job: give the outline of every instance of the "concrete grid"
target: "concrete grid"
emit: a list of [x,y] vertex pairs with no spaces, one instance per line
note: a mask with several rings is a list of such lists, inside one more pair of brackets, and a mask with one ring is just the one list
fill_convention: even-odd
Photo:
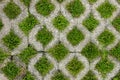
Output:
[[[12,20],[11,20],[4,14],[3,10],[4,6],[11,0],[2,0],[4,1],[0,2],[0,19],[1,17],[3,24],[4,22],[4,27],[0,32],[0,42],[1,40],[0,47],[4,49],[6,50],[4,51],[9,51],[7,47],[2,43],[1,39],[10,32],[11,29],[22,39],[22,43],[16,48],[12,51],[9,52],[14,56],[15,63],[16,62],[18,66],[23,66],[23,68],[25,68],[25,64],[19,60],[17,56],[15,56],[21,52],[21,50],[25,49],[28,45],[28,44],[32,44],[38,52],[38,53],[35,57],[30,60],[28,67],[28,71],[30,71],[36,78],[36,80],[50,80],[50,79],[54,74],[56,70],[61,70],[63,74],[69,77],[70,79],[71,80],[79,80],[83,78],[88,72],[90,70],[97,76],[98,80],[103,80],[103,77],[102,77],[100,72],[98,72],[95,68],[96,64],[100,61],[101,57],[99,57],[95,59],[91,62],[89,63],[88,59],[80,53],[83,48],[90,42],[92,42],[100,49],[102,49],[102,47],[96,38],[106,29],[110,30],[114,35],[116,38],[114,42],[106,47],[107,50],[109,50],[113,48],[120,40],[120,33],[116,31],[116,29],[111,25],[111,21],[120,13],[120,6],[117,2],[116,0],[108,0],[109,2],[117,7],[117,9],[110,18],[106,20],[106,19],[101,18],[99,13],[96,10],[97,7],[105,1],[106,0],[97,0],[97,2],[92,5],[91,6],[87,0],[81,0],[82,4],[84,5],[86,9],[84,13],[78,18],[73,18],[69,12],[65,9],[66,4],[74,0],[66,0],[62,3],[60,4],[55,0],[51,0],[51,2],[55,5],[55,9],[48,17],[44,17],[38,13],[37,12],[35,8],[35,4],[40,0],[32,0],[29,9],[31,14],[32,14],[39,20],[40,24],[35,26],[31,31],[27,37],[20,29],[18,25],[22,20],[28,16],[28,11],[26,6],[19,0],[12,0],[21,8],[22,12],[21,13],[16,19]],[[40,51],[45,51],[49,49],[59,42],[60,40],[64,45],[66,47],[70,50],[69,54],[65,59],[58,63],[50,54],[46,53],[45,53],[48,60],[50,60],[53,65],[54,63],[54,68],[44,77],[42,77],[39,73],[34,67],[35,63],[41,58],[43,54],[42,55]],[[41,30],[43,25],[46,25],[47,29],[53,33],[51,34],[55,37],[54,38],[44,49],[42,46],[36,39],[35,36],[39,30]],[[78,60],[82,62],[85,67],[77,76],[75,79],[70,73],[69,73],[65,67],[65,66],[74,56],[78,57]],[[72,30],[74,26],[78,26],[76,27],[84,34],[85,38],[84,40],[80,42],[77,46],[72,46],[68,41],[66,37],[67,33],[71,30]],[[52,21],[59,13],[60,11],[66,18],[69,22],[70,24],[64,31],[60,32],[53,26]],[[93,13],[94,17],[98,20],[100,24],[97,27],[93,32],[88,31],[87,28],[82,25],[82,21],[86,18],[88,17],[91,12]],[[115,64],[115,66],[113,70],[109,73],[108,73],[106,78],[104,80],[110,80],[119,72],[120,68],[120,62],[115,58],[109,55],[108,59]],[[5,66],[8,61],[9,63],[10,59],[8,57],[0,67],[1,68]],[[0,80],[8,80],[7,77],[3,76],[5,75],[1,73],[0,76]],[[23,75],[21,75],[17,77],[16,80],[21,80],[21,76]]]

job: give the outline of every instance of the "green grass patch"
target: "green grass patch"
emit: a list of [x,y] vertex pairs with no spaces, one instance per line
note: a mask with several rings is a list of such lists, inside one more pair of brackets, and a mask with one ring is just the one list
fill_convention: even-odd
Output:
[[3,10],[9,19],[15,19],[21,12],[21,10],[18,5],[17,5],[13,2],[8,2],[7,4],[3,9]]
[[0,48],[0,63],[2,63],[8,56],[9,55]]
[[112,71],[114,67],[114,63],[113,63],[108,59],[106,58],[102,58],[96,65],[96,69],[100,72],[103,77],[105,77],[107,74],[108,73]]
[[84,36],[82,32],[75,26],[74,27],[67,35],[67,40],[74,46],[78,45],[83,39],[84,41]]
[[113,78],[112,80],[120,80],[120,72],[114,77]]
[[88,30],[92,32],[99,24],[99,21],[98,20],[94,18],[93,14],[90,14],[85,20],[84,19],[82,24],[88,29]]
[[37,19],[36,20],[36,16],[35,18],[32,14],[29,14],[29,16],[22,20],[23,21],[19,23],[19,26],[22,31],[27,35],[29,34],[29,33],[32,29],[33,27],[34,29],[35,25],[37,25],[39,23]]
[[24,76],[22,80],[35,80],[35,77],[29,72],[27,72],[25,76]]
[[98,41],[104,46],[106,46],[112,43],[113,41],[114,43],[115,37],[109,30],[104,30],[98,37]]
[[83,78],[82,80],[98,80],[94,73],[91,71],[89,71]]
[[37,51],[32,47],[34,46],[29,45],[31,46],[29,46],[26,48],[18,55],[21,60],[25,63],[28,64],[30,59],[34,57],[37,53]]
[[119,60],[120,60],[120,43],[118,43],[114,48],[110,50],[110,55],[111,55],[115,57]]
[[96,2],[98,0],[88,0],[90,4],[92,4]]
[[37,41],[38,41],[45,47],[51,40],[52,42],[53,37],[52,33],[45,27],[47,26],[45,26],[40,30],[39,30],[36,36]]
[[42,76],[44,76],[53,68],[53,64],[51,64],[51,62],[44,56],[41,58],[40,59],[35,65],[35,67],[39,72]]
[[23,2],[25,6],[29,7],[29,6],[31,2],[31,0],[21,0],[21,2]]
[[61,14],[58,15],[58,16],[53,19],[53,23],[54,27],[61,31],[63,31],[69,24],[68,20]]
[[102,18],[107,18],[111,17],[114,11],[116,11],[116,6],[113,5],[107,1],[106,1],[103,3],[99,6],[98,6],[97,10],[100,14]]
[[100,51],[96,45],[91,42],[89,43],[82,49],[81,54],[85,56],[85,58],[86,56],[89,61],[90,61],[96,58],[100,55]]
[[60,3],[61,3],[66,0],[56,0]]
[[70,12],[73,17],[78,17],[82,14],[84,13],[85,9],[85,8],[81,2],[80,0],[76,0],[72,1],[68,4],[66,5],[66,9]]
[[17,47],[19,47],[17,46],[21,43],[21,39],[18,37],[19,36],[15,34],[13,30],[12,29],[9,33],[9,35],[8,33],[5,37],[4,36],[2,40],[5,46],[6,46],[11,50],[12,50]]
[[120,32],[120,15],[118,16],[112,21],[112,25],[114,26],[116,30]]
[[84,67],[83,63],[80,62],[77,57],[75,57],[66,65],[66,69],[75,77],[79,74],[77,73],[81,73],[79,72],[84,69]]
[[4,24],[3,25],[1,18],[0,20],[0,30],[3,28]]
[[61,61],[63,59],[68,55],[69,51],[62,43],[59,43],[57,44],[53,47],[48,50],[48,53],[52,55],[57,61]]
[[55,8],[55,7],[51,2],[50,0],[39,0],[39,2],[35,5],[37,6],[35,6],[38,13],[44,16],[48,16]]
[[51,80],[71,80],[60,71],[58,71],[54,74],[55,75],[51,77]]
[[117,1],[120,5],[120,0],[118,0]]
[[10,62],[8,62],[6,66],[2,68],[3,73],[10,79],[8,80],[14,80],[15,77],[19,74],[20,70],[15,64],[16,63]]

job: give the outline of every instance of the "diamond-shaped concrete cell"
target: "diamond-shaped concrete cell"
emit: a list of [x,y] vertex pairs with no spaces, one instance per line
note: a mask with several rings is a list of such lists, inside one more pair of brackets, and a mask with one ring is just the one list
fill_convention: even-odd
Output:
[[91,42],[89,43],[82,49],[81,54],[85,56],[85,58],[86,56],[89,61],[90,61],[99,56],[101,52],[100,51],[96,45],[93,43]]
[[106,29],[107,30],[105,30],[98,36],[98,40],[103,46],[107,46],[112,43],[114,42],[115,38],[115,37],[112,32]]
[[72,13],[70,14],[74,17],[80,17],[80,15],[84,13],[85,9],[85,7],[84,6],[80,0],[74,0],[72,1],[66,5],[66,9],[67,9],[69,13]]
[[25,63],[28,64],[31,58],[33,58],[37,53],[37,52],[32,45],[29,45],[28,47],[21,51],[22,52],[18,55],[21,60]]
[[107,77],[106,76],[109,72],[113,70],[114,66],[114,62],[113,64],[108,58],[104,58],[100,60],[96,65],[96,69],[100,72],[103,77]]
[[70,73],[71,74],[75,77],[79,74],[82,69],[84,69],[84,67],[83,63],[79,61],[77,57],[74,57],[66,66],[66,68]]
[[111,17],[114,11],[116,11],[116,6],[112,4],[108,1],[107,0],[104,2],[99,6],[98,6],[97,10],[100,14],[102,18],[107,18]]
[[49,73],[49,71],[53,69],[54,66],[53,65],[44,55],[43,57],[38,60],[40,61],[37,61],[36,65],[35,63],[35,67],[42,76],[46,76],[47,73]]
[[59,43],[57,44],[53,47],[48,50],[48,54],[49,52],[51,56],[52,55],[56,60],[60,62],[60,61],[66,57],[69,53],[69,50],[63,45],[65,44]]
[[3,73],[7,76],[9,80],[14,80],[16,76],[20,73],[21,70],[20,67],[19,67],[13,62],[8,62],[6,66],[2,68]]
[[9,33],[9,35],[8,33],[5,37],[4,36],[2,40],[5,46],[6,46],[11,50],[16,49],[14,48],[18,47],[19,44],[20,46],[21,40],[18,36],[18,34],[17,36],[13,30],[12,29]]
[[69,24],[68,20],[61,14],[60,14],[53,19],[53,23],[54,27],[58,29],[59,31],[63,31]]
[[84,41],[84,36],[82,32],[75,26],[74,27],[67,35],[67,40],[74,46],[78,45],[83,39]]
[[85,19],[84,19],[82,24],[90,31],[92,32],[99,24],[99,21],[96,19],[95,19],[93,14],[91,12],[88,17]]
[[21,12],[21,10],[19,6],[13,2],[12,1],[8,3],[7,4],[4,8],[3,10],[5,14],[6,14],[9,19],[15,19]]
[[45,47],[46,46],[52,41],[53,37],[52,32],[51,32],[47,29],[45,25],[44,25],[42,29],[38,31],[37,35],[36,36],[37,41],[39,41],[42,45],[43,46]]
[[20,28],[27,36],[29,33],[35,26],[36,25],[39,23],[35,16],[34,16],[31,14],[29,14],[28,17],[27,17],[20,22],[19,25]]
[[38,13],[44,16],[47,16],[51,14],[51,13],[55,8],[54,4],[51,3],[51,0],[39,0],[39,2],[35,5],[37,6],[35,6]]

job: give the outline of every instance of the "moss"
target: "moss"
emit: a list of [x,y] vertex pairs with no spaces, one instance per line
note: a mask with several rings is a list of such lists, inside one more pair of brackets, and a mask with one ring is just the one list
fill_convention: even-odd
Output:
[[94,18],[93,14],[90,14],[84,21],[83,19],[83,24],[88,30],[92,32],[97,26],[98,26],[99,22],[98,20]]
[[23,50],[18,56],[19,56],[21,60],[27,64],[28,64],[30,59],[34,57],[37,53],[37,51],[31,46],[29,46]]
[[48,50],[48,53],[52,55],[57,61],[61,61],[63,59],[68,55],[69,51],[62,43],[58,43],[60,44],[57,44],[53,47]]
[[91,42],[89,43],[82,49],[81,54],[85,56],[85,58],[86,56],[89,61],[90,61],[96,58],[100,55],[100,51],[97,47],[96,45]]
[[48,16],[55,8],[55,7],[51,2],[50,0],[39,0],[39,2],[35,5],[37,6],[35,6],[38,13],[44,16]]
[[45,57],[44,57],[40,58],[40,59],[35,65],[35,67],[39,72],[42,76],[44,76],[53,68],[53,64],[51,64],[51,62]]
[[58,15],[58,16],[53,19],[53,23],[54,27],[58,29],[59,31],[63,31],[69,24],[68,20],[61,14]]
[[44,47],[48,44],[50,43],[48,42],[51,42],[53,38],[53,36],[51,32],[45,27],[47,26],[45,26],[37,33],[36,37],[37,41],[39,41]]
[[6,45],[4,46],[6,46],[11,50],[12,50],[18,46],[21,42],[21,39],[15,34],[13,30],[12,30],[8,33],[10,34],[8,34],[2,39],[4,44]]
[[101,33],[98,37],[98,41],[104,46],[106,46],[110,44],[115,40],[115,36],[108,30],[105,30],[105,31]]
[[94,73],[91,71],[89,71],[83,78],[82,80],[98,80]]
[[106,58],[102,58],[96,65],[96,69],[101,73],[104,78],[107,74],[108,73],[112,71],[114,67],[114,65],[110,60]]
[[120,43],[118,43],[114,48],[110,50],[110,55],[111,55],[115,57],[119,60],[120,60]]
[[84,41],[84,36],[82,32],[75,26],[67,35],[67,40],[74,46],[78,45],[83,39]]
[[15,19],[21,12],[21,10],[18,5],[17,6],[14,2],[11,2],[7,3],[7,4],[3,9],[3,10],[9,19]]
[[102,18],[107,18],[111,17],[114,11],[116,11],[116,6],[113,5],[107,1],[106,1],[103,3],[99,6],[98,6],[97,10],[100,14]]
[[82,14],[84,13],[85,9],[85,8],[81,2],[79,1],[81,0],[75,0],[73,1],[72,1],[68,4],[66,5],[66,9],[70,12],[73,17],[78,17]]
[[81,70],[84,69],[84,65],[76,58],[78,57],[74,57],[66,66],[67,69],[75,78]]
[[19,26],[22,31],[27,35],[29,34],[29,33],[32,29],[33,27],[34,29],[35,25],[37,25],[39,23],[37,19],[36,20],[36,16],[35,18],[32,14],[29,14],[29,16],[22,20],[23,21],[19,23]]
[[69,78],[67,76],[63,75],[61,71],[57,71],[54,75],[54,76],[51,77],[51,80],[69,80]]
[[118,16],[112,21],[112,25],[114,26],[116,30],[120,32],[120,15]]
[[14,64],[16,63],[10,62],[9,63],[8,62],[6,66],[2,68],[3,73],[10,79],[8,80],[13,80],[18,74],[20,71],[20,69]]

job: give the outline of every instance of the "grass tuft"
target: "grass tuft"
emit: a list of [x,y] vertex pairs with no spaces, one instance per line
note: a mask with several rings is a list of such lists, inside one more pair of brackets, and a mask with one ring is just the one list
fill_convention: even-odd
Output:
[[18,5],[13,2],[8,2],[7,4],[3,9],[3,10],[9,19],[15,19],[21,12],[21,10]]
[[55,7],[51,2],[50,0],[39,0],[39,2],[35,5],[37,6],[35,6],[38,13],[44,16],[48,16],[55,8]]
[[35,65],[35,67],[39,72],[42,76],[44,76],[53,68],[53,64],[51,64],[51,62],[45,57],[44,57],[40,58],[40,59]]
[[16,64],[12,62],[8,62],[6,66],[2,68],[3,73],[10,79],[8,80],[14,80],[14,79],[18,74],[20,71],[20,69],[15,65]]
[[8,34],[2,39],[4,44],[6,45],[4,46],[6,46],[11,50],[12,50],[17,47],[19,47],[17,46],[21,43],[21,39],[15,34],[13,30],[12,30],[8,33],[10,34]]
[[49,52],[57,61],[61,61],[63,59],[68,55],[69,51],[62,43],[58,43],[60,44],[57,44],[53,47],[48,50],[48,54]]
[[98,41],[104,46],[106,46],[110,44],[115,40],[115,36],[108,30],[105,30],[105,31],[101,33],[98,37]]
[[82,32],[75,26],[67,35],[67,40],[74,46],[78,45],[83,39],[84,41],[84,36]]
[[52,41],[53,37],[52,33],[45,27],[47,26],[45,26],[37,33],[36,38],[38,42],[39,40],[40,44],[41,42],[44,47],[48,44],[49,44],[50,41]]
[[76,17],[80,17],[80,15],[84,13],[85,9],[85,8],[81,2],[79,1],[81,0],[75,0],[73,1],[72,1],[68,4],[66,5],[66,9],[70,12],[72,16],[76,18]]
[[79,72],[83,69],[84,69],[84,65],[76,58],[78,57],[74,57],[66,66],[67,69],[75,78]]
[[98,6],[97,10],[100,14],[102,18],[107,18],[111,17],[114,11],[116,11],[116,6],[113,5],[107,1],[106,1],[103,3],[99,6]]

